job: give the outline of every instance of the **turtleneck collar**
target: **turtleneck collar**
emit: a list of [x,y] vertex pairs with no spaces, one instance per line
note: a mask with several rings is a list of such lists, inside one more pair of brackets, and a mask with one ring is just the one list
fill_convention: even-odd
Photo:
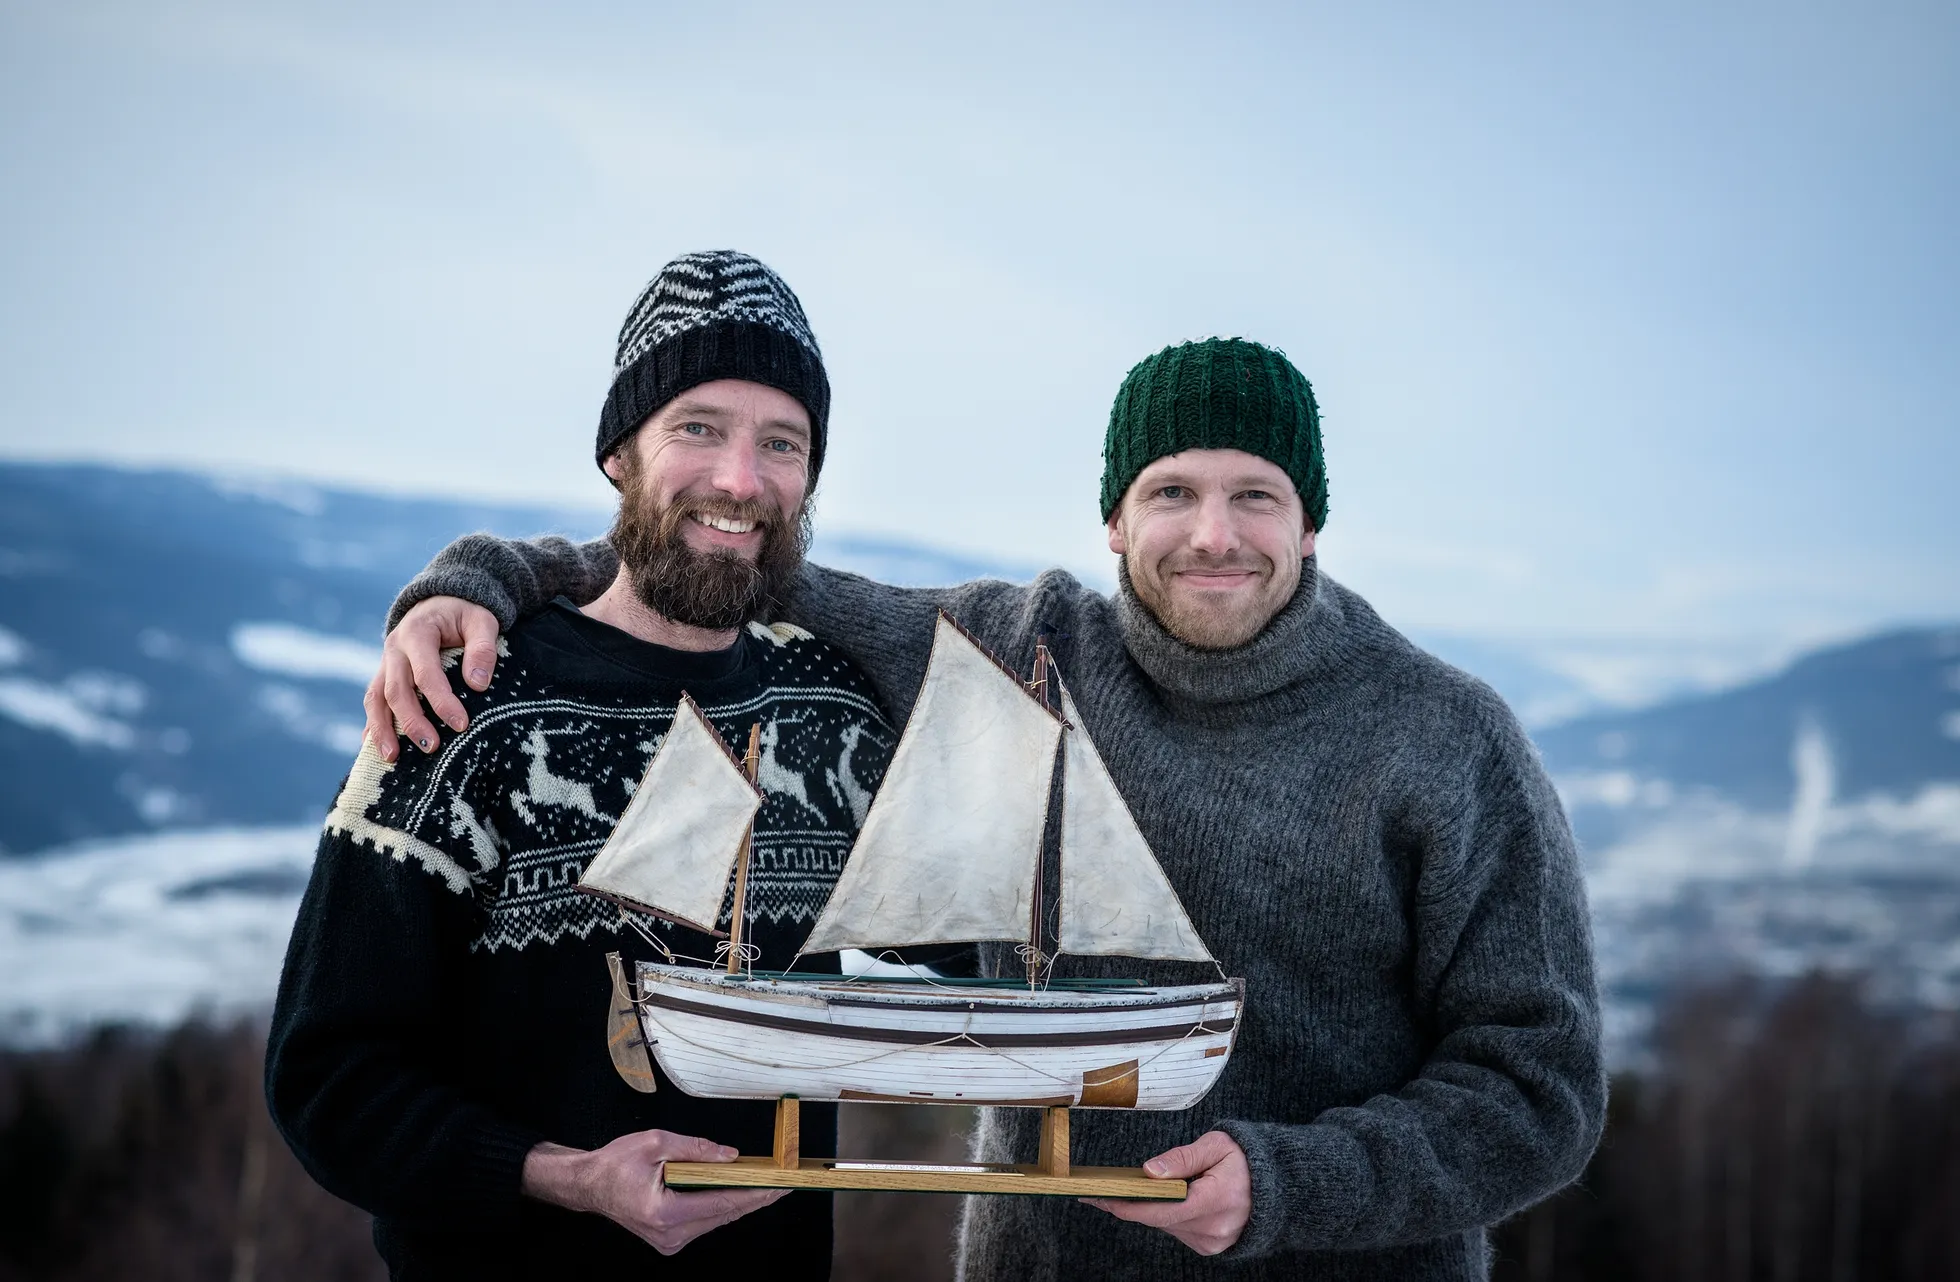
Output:
[[1316,557],[1304,559],[1299,586],[1290,602],[1248,643],[1225,651],[1196,648],[1171,635],[1136,595],[1124,564],[1119,562],[1116,607],[1119,626],[1130,655],[1155,685],[1174,699],[1207,706],[1260,699],[1342,663],[1356,647],[1341,588],[1318,572]]

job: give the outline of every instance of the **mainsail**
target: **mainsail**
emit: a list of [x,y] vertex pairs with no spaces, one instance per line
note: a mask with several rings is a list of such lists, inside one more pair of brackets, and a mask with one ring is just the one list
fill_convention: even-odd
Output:
[[1214,961],[1198,935],[1092,743],[1065,685],[1051,666],[1050,675],[1061,689],[1063,715],[1071,726],[1066,735],[1060,859],[1059,949],[1063,952],[1171,960]]
[[619,822],[580,880],[579,888],[714,934],[716,923],[745,834],[761,804],[762,795],[747,778],[693,700],[683,694],[671,726]]
[[942,613],[938,622],[925,681],[849,860],[802,951],[810,952],[1029,937],[1032,897],[1061,722]]

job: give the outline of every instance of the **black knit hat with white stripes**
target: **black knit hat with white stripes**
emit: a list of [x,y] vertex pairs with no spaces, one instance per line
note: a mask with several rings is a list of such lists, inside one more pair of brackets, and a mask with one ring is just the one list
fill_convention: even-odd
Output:
[[808,477],[814,487],[824,453],[830,392],[821,354],[799,300],[777,274],[753,257],[734,251],[718,250],[686,254],[669,262],[639,295],[620,330],[613,381],[601,415],[595,456],[600,464],[652,414],[688,388],[726,377],[775,387],[798,400],[810,414],[812,432]]

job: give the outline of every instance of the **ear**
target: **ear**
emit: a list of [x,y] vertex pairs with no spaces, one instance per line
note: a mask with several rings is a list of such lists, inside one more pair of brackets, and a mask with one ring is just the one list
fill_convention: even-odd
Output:
[[1317,532],[1311,524],[1307,524],[1304,531],[1301,547],[1301,556],[1303,560],[1315,554],[1315,548]]
[[608,454],[601,465],[603,471],[608,478],[612,480],[616,487],[621,483],[621,464],[619,452],[616,448],[612,453]]
[[1106,524],[1107,539],[1110,551],[1120,556],[1127,554],[1127,538],[1122,525],[1122,510],[1120,506],[1112,513]]

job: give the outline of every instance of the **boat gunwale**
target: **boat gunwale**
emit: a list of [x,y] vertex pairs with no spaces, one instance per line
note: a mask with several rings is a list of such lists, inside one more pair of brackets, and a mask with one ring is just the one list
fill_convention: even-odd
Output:
[[931,992],[878,991],[886,977],[846,983],[841,977],[795,977],[802,984],[807,978],[820,978],[829,982],[817,992],[759,987],[759,983],[777,983],[778,975],[761,979],[654,962],[638,962],[637,974],[644,984],[648,975],[722,998],[793,1002],[811,996],[825,1005],[882,1008],[907,1011],[985,1011],[990,1013],[1064,1013],[1069,1011],[1160,1010],[1222,1002],[1243,1003],[1243,990],[1226,980],[1191,985],[1156,985],[1110,990],[1027,989],[1019,980],[1010,988],[976,988],[958,981],[931,982]]
[[944,1013],[949,1012],[1035,1014],[1058,1014],[1082,1012],[1128,1011],[1147,1011],[1211,1005],[1216,1002],[1236,1000],[1228,993],[1218,997],[1199,996],[1152,1001],[1098,1004],[1080,1003],[1037,1005],[1030,1003],[1014,1004],[996,999],[977,998],[965,1000],[889,1002],[872,997],[843,994],[826,997],[826,1004],[849,1007]]

